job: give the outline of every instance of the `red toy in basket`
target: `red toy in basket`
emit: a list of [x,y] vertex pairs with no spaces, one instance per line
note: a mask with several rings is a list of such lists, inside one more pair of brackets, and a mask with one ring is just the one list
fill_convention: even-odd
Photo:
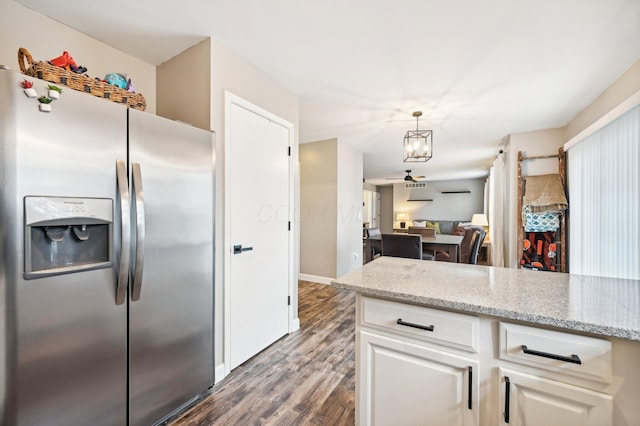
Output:
[[73,58],[67,51],[64,51],[62,55],[56,58],[49,61],[50,64],[66,69],[75,73],[81,74],[86,72],[87,68],[82,66],[78,66]]

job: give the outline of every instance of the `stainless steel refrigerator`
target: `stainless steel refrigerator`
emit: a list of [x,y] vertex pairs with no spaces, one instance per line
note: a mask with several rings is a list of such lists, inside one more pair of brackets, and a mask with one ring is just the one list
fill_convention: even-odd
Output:
[[[38,99],[27,97],[19,84],[26,76],[0,68],[0,425],[149,425],[159,422],[213,386],[213,134],[209,132],[67,89],[51,105],[51,112],[40,112]],[[28,77],[39,95],[46,95],[46,82]]]

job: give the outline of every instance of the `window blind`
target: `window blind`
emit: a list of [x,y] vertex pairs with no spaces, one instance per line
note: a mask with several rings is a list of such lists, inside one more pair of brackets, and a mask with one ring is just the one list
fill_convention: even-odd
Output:
[[570,148],[567,154],[569,205],[569,272],[576,274],[632,279],[640,279],[639,223],[640,219],[640,173],[640,106],[637,106]]

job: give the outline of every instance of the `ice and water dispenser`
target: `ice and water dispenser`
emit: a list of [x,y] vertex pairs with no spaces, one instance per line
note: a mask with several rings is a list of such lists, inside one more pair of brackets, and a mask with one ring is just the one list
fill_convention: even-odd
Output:
[[81,271],[108,267],[112,266],[113,224],[113,203],[112,199],[28,196],[24,198],[25,208],[25,278],[30,279]]

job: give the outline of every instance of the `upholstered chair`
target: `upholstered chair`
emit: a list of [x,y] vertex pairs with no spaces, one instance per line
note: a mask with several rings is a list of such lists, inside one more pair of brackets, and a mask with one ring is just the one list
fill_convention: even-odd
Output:
[[422,235],[417,234],[392,233],[394,234],[382,234],[382,256],[400,257],[418,259],[422,259]]
[[460,263],[468,263],[472,247],[472,240],[474,233],[476,229],[470,226],[465,226],[464,231],[463,238],[460,247]]

